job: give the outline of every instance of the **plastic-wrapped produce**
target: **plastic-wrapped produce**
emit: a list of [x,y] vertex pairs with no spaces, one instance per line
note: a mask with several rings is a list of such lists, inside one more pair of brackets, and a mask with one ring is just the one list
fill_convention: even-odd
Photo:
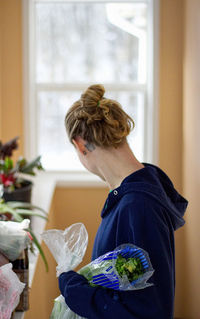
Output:
[[98,285],[106,288],[110,288],[116,290],[132,290],[143,289],[152,285],[151,283],[147,283],[147,281],[152,275],[154,271],[151,264],[148,254],[146,251],[134,245],[128,243],[119,246],[113,251],[107,253],[101,256],[94,260],[89,264],[80,269],[78,273],[84,276],[92,286]]
[[[102,256],[101,256],[79,270],[78,273],[82,275],[87,279],[89,284],[93,286],[99,285],[103,287],[118,290],[130,290],[143,289],[153,284],[147,282],[154,272],[147,252],[137,246],[130,244],[123,244],[115,249],[114,251],[109,252]],[[86,229],[82,223],[72,225],[64,231],[52,230],[45,231],[42,235],[42,237],[52,253],[58,264],[57,269],[57,276],[59,276],[62,272],[72,270],[80,263],[84,255],[87,245],[88,238]],[[50,319],[81,319],[83,318],[71,311],[65,302],[65,298],[61,295],[54,300],[54,307]]]

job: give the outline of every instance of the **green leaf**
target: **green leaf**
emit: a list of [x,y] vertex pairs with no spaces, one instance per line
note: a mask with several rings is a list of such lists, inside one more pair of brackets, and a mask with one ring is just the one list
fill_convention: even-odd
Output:
[[20,157],[17,162],[17,163],[19,167],[20,168],[24,167],[27,163],[27,160],[25,158],[21,157]]
[[11,158],[7,157],[6,157],[4,161],[5,169],[6,167],[7,171],[10,171],[13,167],[13,160]]
[[49,219],[45,216],[32,211],[27,209],[20,209],[16,208],[16,212],[21,215],[26,215],[37,216],[42,218],[46,220],[47,220]]
[[0,160],[0,170],[1,172],[5,172],[6,170],[4,160]]
[[40,170],[43,170],[43,168],[41,164],[41,156],[36,157],[33,161],[32,159],[32,161],[27,163],[25,166],[19,168],[19,170],[22,174],[23,173],[31,175],[35,175],[35,171],[34,173],[33,169],[36,168]]
[[45,210],[40,207],[36,206],[37,205],[33,205],[30,203],[23,202],[17,201],[10,201],[6,203],[9,205],[13,208],[26,208],[35,209],[41,211],[43,213],[47,216],[48,214]]
[[48,266],[48,264],[44,253],[41,246],[38,241],[35,235],[32,231],[32,230],[28,228],[29,229],[25,229],[30,232],[31,236],[33,237],[33,241],[36,246],[37,247],[44,262],[46,270],[47,273],[49,269]]
[[13,173],[20,172],[21,168],[25,166],[27,162],[27,160],[25,158],[21,157],[17,160],[17,161],[11,172]]
[[16,210],[10,207],[6,204],[4,203],[0,203],[0,214],[3,213],[8,213],[12,214],[15,220],[19,222],[20,222],[24,219],[15,211]]

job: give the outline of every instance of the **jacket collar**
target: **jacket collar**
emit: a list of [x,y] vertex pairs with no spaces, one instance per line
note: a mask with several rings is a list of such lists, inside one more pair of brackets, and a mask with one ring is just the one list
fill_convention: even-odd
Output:
[[144,163],[142,163],[145,167],[141,169],[140,169],[126,177],[125,178],[122,182],[120,186],[116,188],[109,193],[100,216],[104,217],[108,211],[110,211],[113,206],[120,200],[125,193],[133,191],[132,190],[132,188],[130,184],[131,183],[134,181],[140,181],[141,179],[141,172],[143,175],[143,172],[147,167],[148,164]]
[[111,210],[120,200],[126,193],[143,194],[146,198],[151,198],[157,201],[162,207],[166,208],[169,213],[170,217],[173,221],[174,227],[176,229],[184,224],[183,216],[189,202],[177,192],[173,184],[167,175],[158,167],[152,164],[146,163],[142,163],[145,167],[134,172],[128,176],[124,179],[119,187],[115,189],[110,192],[105,203],[101,214],[102,218],[111,211]]

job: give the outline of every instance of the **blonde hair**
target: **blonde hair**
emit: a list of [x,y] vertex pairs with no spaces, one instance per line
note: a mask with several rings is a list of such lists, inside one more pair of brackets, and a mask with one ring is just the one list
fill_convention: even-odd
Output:
[[82,94],[80,99],[74,103],[68,111],[65,118],[65,126],[70,142],[78,136],[80,136],[89,143],[102,147],[116,147],[123,143],[133,127],[134,127],[134,121],[129,115],[124,112],[121,106],[117,101],[105,98],[104,96],[105,90],[103,85],[98,84],[96,85],[92,85]]

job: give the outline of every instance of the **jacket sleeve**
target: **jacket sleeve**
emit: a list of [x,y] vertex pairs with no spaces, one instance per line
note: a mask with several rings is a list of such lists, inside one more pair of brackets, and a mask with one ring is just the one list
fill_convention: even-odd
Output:
[[105,289],[101,287],[93,287],[89,286],[86,279],[82,276],[73,271],[62,273],[59,277],[59,286],[61,293],[65,299],[66,303],[72,311],[81,316],[86,318],[97,319],[123,318],[139,319],[139,317],[130,315],[130,312],[121,304],[118,293],[109,289]]
[[[86,279],[82,276],[73,271],[62,273],[59,277],[59,288],[69,308],[81,316],[91,319],[108,319],[112,318],[141,319],[147,318],[150,319],[172,319],[166,312],[160,299],[159,292],[157,289],[158,284],[156,277],[151,277],[148,282],[154,282],[154,285],[141,290],[125,291],[116,291],[99,287],[92,287],[88,284]],[[117,222],[118,224],[116,235],[116,246],[125,243],[132,243],[144,249],[149,253],[150,259],[156,274],[159,268],[165,265],[165,254],[162,254],[162,249],[167,248],[163,246],[163,235],[162,220],[155,220],[155,210],[159,209],[148,203],[138,200],[134,205],[130,202],[120,208]],[[157,253],[161,253],[160,259],[157,258]]]

